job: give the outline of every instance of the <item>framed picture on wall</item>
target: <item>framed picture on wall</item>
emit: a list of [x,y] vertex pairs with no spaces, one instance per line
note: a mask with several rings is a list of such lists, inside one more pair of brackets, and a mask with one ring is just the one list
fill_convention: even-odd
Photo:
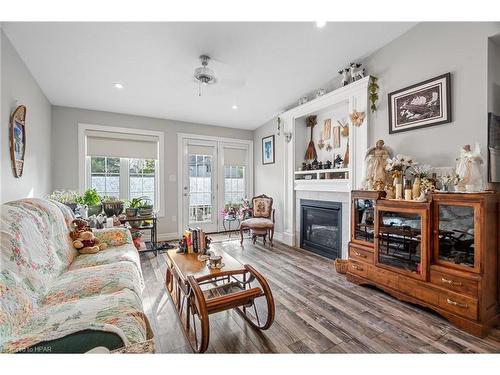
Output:
[[421,128],[447,123],[451,122],[451,74],[447,73],[408,87],[395,91],[388,94],[389,116],[389,133],[396,133]]
[[14,175],[17,179],[23,175],[26,144],[26,132],[25,128],[26,124],[26,107],[23,105],[19,105],[11,115],[10,122],[9,138],[11,161]]
[[262,138],[262,163],[263,165],[276,163],[275,162],[275,137],[276,136],[273,135]]

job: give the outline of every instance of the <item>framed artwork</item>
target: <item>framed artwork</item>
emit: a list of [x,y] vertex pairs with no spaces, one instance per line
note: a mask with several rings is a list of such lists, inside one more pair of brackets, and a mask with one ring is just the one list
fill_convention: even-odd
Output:
[[263,165],[276,163],[275,162],[275,137],[276,136],[273,135],[262,138],[262,163]]
[[324,120],[323,129],[323,140],[329,140],[331,136],[331,119],[326,119]]
[[496,183],[500,182],[500,117],[490,112],[488,115],[488,176],[488,182]]
[[388,94],[389,113],[389,133],[396,133],[421,128],[447,123],[451,122],[451,74],[447,73],[442,75],[396,91],[392,92]]
[[336,126],[334,127],[333,128],[333,148],[340,148],[341,144],[340,137],[341,132],[340,130],[340,126]]
[[26,132],[25,128],[26,108],[24,105],[19,105],[12,114],[10,120],[10,131],[9,138],[11,159],[14,176],[19,178],[23,175],[26,141]]

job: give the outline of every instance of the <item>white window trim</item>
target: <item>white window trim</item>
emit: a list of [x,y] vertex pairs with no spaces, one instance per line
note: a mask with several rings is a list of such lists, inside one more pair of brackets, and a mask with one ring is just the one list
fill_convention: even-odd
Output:
[[[248,169],[246,187],[249,198],[253,197],[254,189],[254,173],[253,140],[248,140],[231,138],[185,133],[177,133],[177,148],[178,152],[177,169],[178,191],[178,205],[177,210],[178,232],[179,236],[184,232],[183,223],[183,178],[184,140],[193,140],[217,142],[216,153],[218,154],[223,144],[224,147],[245,148],[248,150]],[[217,160],[220,160],[220,164],[218,164],[217,169],[218,173],[224,169],[222,169],[224,162],[217,155]],[[217,177],[217,184],[220,183],[220,177]],[[221,197],[219,197],[219,201],[221,201]]]
[[[79,186],[79,191],[84,192],[89,186],[89,182],[87,178],[89,165],[87,154],[87,139],[86,132],[91,130],[96,131],[101,131],[128,134],[151,136],[158,137],[158,158],[156,168],[156,192],[157,206],[159,210],[158,217],[165,217],[166,202],[165,195],[165,189],[166,187],[164,179],[165,175],[164,154],[164,132],[155,131],[132,128],[127,128],[101,125],[82,123],[78,123],[78,164]],[[126,181],[126,189],[128,192],[128,181]],[[123,182],[121,176],[120,184]]]

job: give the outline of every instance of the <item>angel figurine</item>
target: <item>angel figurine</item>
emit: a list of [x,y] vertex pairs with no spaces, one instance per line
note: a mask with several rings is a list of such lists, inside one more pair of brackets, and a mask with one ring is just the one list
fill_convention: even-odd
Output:
[[366,167],[365,176],[363,183],[363,187],[367,190],[383,190],[384,187],[389,181],[386,169],[387,159],[392,158],[392,150],[386,146],[383,140],[378,140],[375,146],[368,149],[365,158]]
[[483,159],[482,160],[479,144],[476,142],[474,150],[472,150],[470,145],[463,146],[460,156],[457,160],[456,169],[457,181],[458,179],[457,190],[461,192],[475,192],[482,191],[484,186],[482,169]]

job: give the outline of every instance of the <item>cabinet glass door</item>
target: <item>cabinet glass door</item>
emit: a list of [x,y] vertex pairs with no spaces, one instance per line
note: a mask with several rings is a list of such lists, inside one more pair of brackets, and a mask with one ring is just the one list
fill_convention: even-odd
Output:
[[438,204],[438,219],[439,223],[438,228],[438,261],[445,262],[469,268],[474,268],[476,259],[475,248],[475,237],[474,210],[474,206],[466,206]]
[[378,259],[378,263],[402,270],[417,275],[422,275],[422,235],[421,231],[422,225],[422,216],[418,213],[396,212],[380,210],[379,213],[378,238],[378,249],[377,253]]
[[375,200],[371,199],[356,198],[354,201],[354,238],[359,241],[362,241],[372,243],[374,242],[374,228],[375,214],[374,210],[375,206]]

